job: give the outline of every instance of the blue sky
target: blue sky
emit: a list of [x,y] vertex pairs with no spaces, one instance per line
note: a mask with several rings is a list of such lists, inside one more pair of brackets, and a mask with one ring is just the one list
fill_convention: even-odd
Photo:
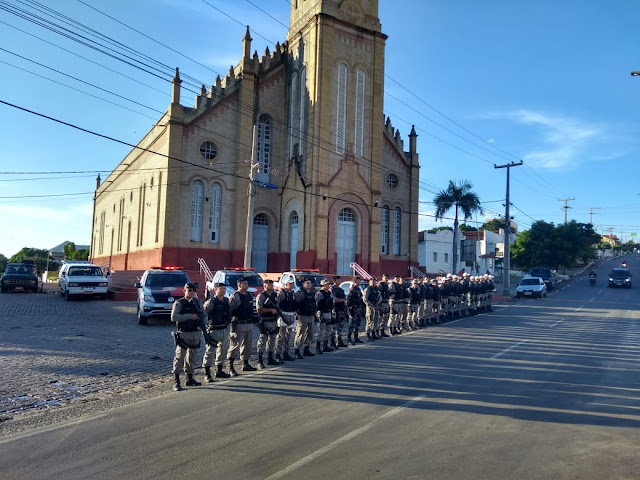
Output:
[[[411,0],[379,0],[382,31],[388,35],[386,51],[385,112],[405,138],[415,123],[421,164],[420,229],[434,226],[432,199],[451,180],[469,179],[487,210],[487,219],[504,212],[505,170],[493,167],[522,159],[525,165],[512,169],[511,212],[522,231],[534,221],[564,222],[563,198],[571,198],[568,218],[588,223],[591,207],[597,231],[629,238],[640,229],[640,186],[637,181],[640,144],[640,77],[630,77],[630,70],[640,70],[640,30],[636,26],[640,3],[630,0],[606,1]],[[0,100],[134,144],[145,134],[171,101],[169,82],[129,66],[0,9]],[[0,103],[0,253],[10,256],[23,247],[51,248],[67,239],[86,245],[90,241],[92,197],[98,170],[104,179],[130,149]],[[207,86],[240,60],[245,25],[251,25],[254,49],[259,51],[285,40],[289,14],[288,0],[114,0],[62,0],[47,3],[66,16],[204,82]],[[91,9],[89,4],[175,50],[170,50]],[[8,4],[36,13],[28,0],[7,0]],[[195,94],[183,90],[182,103],[191,106]],[[132,100],[123,99],[69,77],[63,73]],[[56,73],[25,58],[60,71]],[[108,99],[109,103],[77,91]]]

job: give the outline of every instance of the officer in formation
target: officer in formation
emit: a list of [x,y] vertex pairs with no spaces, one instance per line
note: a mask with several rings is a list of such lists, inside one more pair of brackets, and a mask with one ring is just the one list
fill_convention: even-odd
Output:
[[279,365],[281,362],[274,357],[276,346],[276,340],[278,332],[278,319],[280,316],[280,309],[277,300],[277,296],[274,290],[274,284],[273,280],[268,279],[264,281],[264,289],[257,298],[257,308],[259,316],[259,320],[258,325],[260,334],[257,345],[258,363],[258,369],[264,369],[265,367],[263,359],[265,348],[268,356],[267,365]]
[[377,287],[377,283],[375,278],[369,278],[369,284],[365,289],[362,296],[366,307],[366,325],[365,329],[367,338],[370,342],[379,339],[378,333],[379,329],[379,313],[381,310],[381,305],[382,299],[379,291]]
[[352,284],[347,295],[347,307],[350,317],[348,335],[348,340],[353,346],[359,343],[363,343],[358,337],[362,320],[365,314],[365,304],[363,300],[363,294],[360,286],[361,280],[357,275],[353,279]]
[[324,278],[321,282],[321,289],[316,292],[315,297],[317,308],[317,312],[318,328],[316,346],[316,354],[321,354],[327,352],[331,352],[334,350],[329,345],[329,338],[332,326],[334,303],[333,296],[331,290],[331,282]]
[[330,346],[335,349],[349,346],[344,342],[342,337],[345,325],[347,321],[347,314],[346,295],[343,289],[339,286],[340,276],[334,276],[333,278],[334,282],[331,291],[333,297],[334,305],[335,318],[333,326],[333,331],[331,337]]
[[229,374],[223,371],[224,362],[229,350],[230,338],[231,311],[229,301],[225,296],[226,290],[226,286],[223,282],[214,284],[215,296],[207,300],[204,304],[204,310],[207,316],[207,322],[206,331],[211,341],[206,341],[206,348],[203,360],[203,367],[205,371],[205,382],[210,383],[214,381],[211,375],[211,367],[213,362],[216,368],[214,375],[215,378],[230,378]]
[[378,289],[381,299],[380,307],[379,338],[390,337],[386,332],[386,328],[391,328],[390,322],[390,290],[388,282],[389,278],[388,274],[384,273],[382,276],[381,280],[378,284]]
[[[315,356],[310,350],[310,346],[314,336],[314,323],[316,311],[316,305],[315,294],[312,288],[312,284],[310,280],[303,281],[303,287],[296,295],[296,300],[298,316],[296,335],[294,345],[296,359],[302,359],[304,355],[310,357]],[[301,348],[304,348],[303,354],[299,353]]]
[[296,315],[297,305],[295,297],[294,286],[293,280],[289,280],[279,292],[276,299],[280,312],[280,316],[277,321],[278,327],[278,333],[276,343],[276,359],[281,362],[284,361],[292,361],[296,359],[289,354],[291,332],[296,330]]
[[231,344],[228,354],[229,366],[231,376],[238,376],[233,363],[242,356],[243,364],[242,371],[256,371],[255,367],[251,366],[249,362],[251,354],[253,326],[253,297],[248,291],[248,283],[246,279],[241,278],[237,280],[238,289],[229,299],[232,317],[230,334]]
[[202,385],[193,378],[197,352],[200,347],[202,332],[206,332],[206,327],[204,322],[205,314],[202,306],[195,295],[195,287],[191,282],[184,285],[184,296],[173,303],[171,315],[171,321],[176,323],[177,331],[173,333],[176,347],[173,364],[174,385],[173,390],[178,391],[182,390],[180,379],[180,373],[187,373],[187,386],[198,386]]

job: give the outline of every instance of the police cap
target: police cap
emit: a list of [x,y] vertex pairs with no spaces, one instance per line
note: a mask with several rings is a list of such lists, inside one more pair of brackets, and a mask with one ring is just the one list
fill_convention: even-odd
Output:
[[247,279],[243,277],[239,277],[237,280],[237,285],[241,285],[240,284],[247,281]]
[[266,279],[262,282],[265,284],[272,284],[275,282],[271,279]]
[[333,277],[334,280],[339,280],[341,277],[337,275],[336,275],[334,276]]
[[192,283],[186,283],[184,286],[184,288],[185,290],[190,289],[195,290],[195,285]]
[[221,282],[218,282],[214,284],[214,288],[225,287],[226,287],[226,284]]

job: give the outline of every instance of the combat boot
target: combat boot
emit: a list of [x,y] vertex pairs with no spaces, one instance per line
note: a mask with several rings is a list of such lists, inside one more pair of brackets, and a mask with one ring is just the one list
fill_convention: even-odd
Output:
[[327,353],[332,352],[335,350],[329,346],[329,341],[327,340],[324,341],[324,346],[322,352]]
[[211,383],[214,381],[211,375],[211,367],[207,366],[205,366],[205,379],[204,379],[206,383]]
[[342,336],[338,337],[338,342],[337,346],[340,347],[348,347],[348,343],[344,343],[342,337],[340,337]]
[[[242,371],[255,371],[258,369],[250,365],[249,360],[244,360],[243,363]],[[264,364],[263,367],[264,369]]]
[[175,373],[177,374],[174,374],[174,381],[173,390],[176,391],[180,391],[182,390],[182,386],[181,386],[179,374]]
[[[288,351],[286,351],[283,356],[282,359],[285,361],[294,361],[295,359],[295,358],[290,356]],[[297,354],[297,351],[296,352]]]
[[380,330],[380,337],[383,338],[387,337],[388,339],[389,335],[385,333],[385,329],[383,328],[381,329]]
[[186,386],[195,386],[193,387],[201,386],[201,383],[197,381],[193,378],[193,374],[188,374],[187,376],[188,378],[186,384]]
[[275,359],[273,355],[273,353],[268,353],[268,356],[267,365],[279,365],[282,363],[279,359]]
[[[266,368],[263,362],[263,354],[258,354],[258,359],[257,368],[261,370]],[[244,368],[243,369],[244,371]]]
[[299,349],[296,349],[295,352],[295,359],[302,359],[304,358],[301,354]]
[[353,341],[353,337],[351,332],[349,332],[347,336],[347,344],[350,343],[353,345],[355,345],[355,342]]
[[234,367],[234,359],[229,359],[229,365],[230,375],[231,377],[235,377],[239,375],[238,374]]
[[335,336],[333,334],[332,337],[330,339],[330,347],[334,350],[338,349],[338,347],[335,340]]
[[216,378],[229,378],[231,375],[223,371],[223,366],[221,363],[220,365],[216,365],[215,379]]
[[282,355],[278,353],[278,354],[275,355],[276,361],[280,364],[284,363],[284,361]]
[[365,343],[358,339],[358,333],[356,332],[354,332],[354,338],[353,343],[354,345],[358,343]]
[[314,354],[310,351],[310,347],[308,345],[304,347],[304,349],[303,356],[310,357],[312,357],[316,355]]
[[322,354],[323,352],[320,341],[317,341],[316,344],[316,354]]

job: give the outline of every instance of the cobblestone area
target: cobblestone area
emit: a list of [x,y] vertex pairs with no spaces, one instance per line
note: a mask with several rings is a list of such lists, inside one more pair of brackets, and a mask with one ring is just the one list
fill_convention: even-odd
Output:
[[147,327],[137,325],[134,303],[92,299],[81,299],[69,302],[57,294],[37,294],[18,292],[0,293],[0,422],[76,402],[85,402],[139,388],[151,387],[169,381],[173,354],[172,326],[167,319],[152,320]]

